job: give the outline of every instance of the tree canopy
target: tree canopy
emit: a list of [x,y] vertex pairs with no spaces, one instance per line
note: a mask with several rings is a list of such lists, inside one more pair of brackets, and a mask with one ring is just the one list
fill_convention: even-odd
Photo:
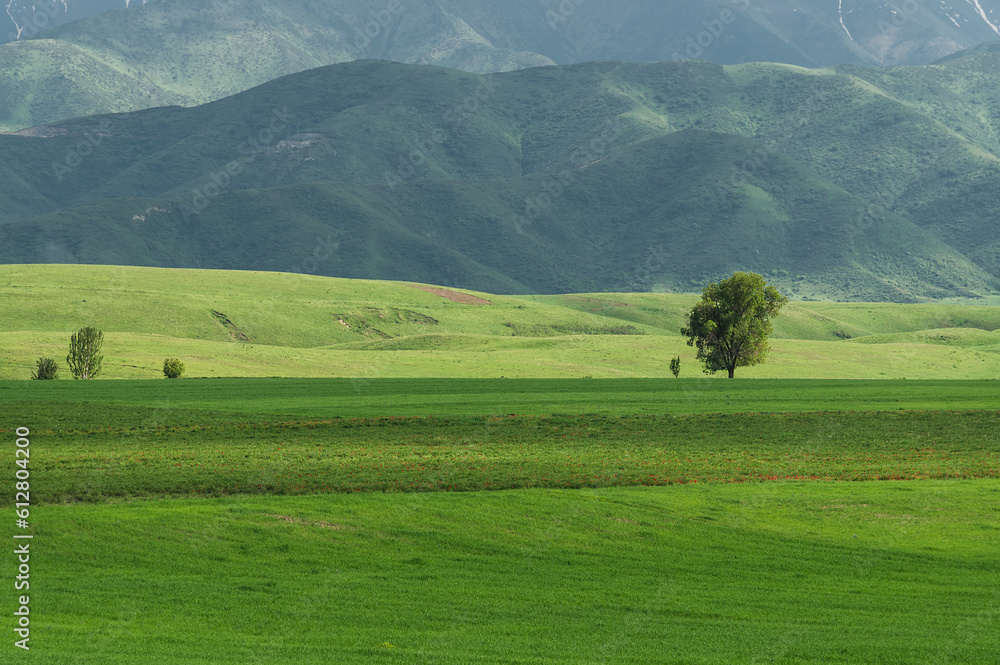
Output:
[[86,327],[71,335],[70,350],[66,360],[75,379],[89,380],[98,376],[102,368],[103,356],[100,352],[103,342],[103,333],[96,328]]
[[710,374],[720,370],[728,370],[729,378],[733,378],[737,367],[753,366],[765,362],[769,349],[768,338],[772,331],[771,320],[787,302],[787,298],[767,283],[763,276],[753,273],[736,272],[732,277],[709,285],[703,291],[701,301],[691,310],[687,326],[680,331],[688,339],[688,345],[698,347],[697,358],[704,364],[705,372]]

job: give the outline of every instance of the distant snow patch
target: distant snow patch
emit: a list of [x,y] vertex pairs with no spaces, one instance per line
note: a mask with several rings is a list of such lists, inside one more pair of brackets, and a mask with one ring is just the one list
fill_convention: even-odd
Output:
[[849,37],[853,42],[853,37],[851,34],[844,21],[842,8],[843,0],[838,0],[839,4],[838,8],[839,14],[840,22],[846,33],[847,33]]
[[993,31],[1000,35],[1000,29],[993,23],[989,19],[986,13],[980,4],[980,0],[965,0],[974,6],[981,17],[990,27]]

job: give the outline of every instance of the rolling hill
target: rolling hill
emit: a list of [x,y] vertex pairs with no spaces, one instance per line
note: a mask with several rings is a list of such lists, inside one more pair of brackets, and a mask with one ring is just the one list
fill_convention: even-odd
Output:
[[[105,266],[0,266],[0,380],[27,379],[38,356],[54,357],[62,364],[70,334],[82,326],[95,325],[105,332],[105,377],[161,379],[164,357],[181,357],[191,377],[419,377],[664,377],[672,355],[682,356],[685,377],[699,376],[700,368],[678,330],[697,296],[657,294],[581,294],[554,296],[504,296],[410,283],[351,280],[281,273],[207,271]],[[775,321],[771,358],[766,365],[739,370],[739,377],[916,378],[994,378],[1000,368],[1000,308],[982,306],[791,302]]]
[[996,87],[984,85],[973,95],[960,92],[997,79],[996,55],[986,54],[925,68],[806,70],[779,65],[721,66],[697,61],[640,65],[604,63],[530,69],[484,77],[444,68],[364,61],[310,70],[192,110],[176,107],[72,120],[0,138],[0,169],[7,184],[0,192],[0,261],[120,264],[307,272],[343,277],[421,281],[501,293],[690,290],[740,268],[764,273],[797,297],[900,301],[986,294],[998,288],[1000,241],[994,229],[1000,174]]
[[79,0],[37,5],[16,0],[8,8],[12,40],[20,27],[22,40],[0,46],[0,98],[12,100],[0,109],[0,130],[15,130],[71,117],[134,110],[172,104],[190,106],[219,99],[293,72],[360,59],[382,59],[418,64],[434,64],[481,73],[544,65],[605,61],[653,62],[694,58],[726,64],[767,61],[817,68],[843,64],[919,66],[1000,36],[999,0],[955,0],[949,3],[904,5],[863,0],[817,3],[807,0],[672,0],[599,0],[556,2],[531,0],[343,0],[333,3],[302,0],[275,4],[256,0],[166,0],[98,14],[47,30],[62,20],[125,4],[104,0],[82,7]]

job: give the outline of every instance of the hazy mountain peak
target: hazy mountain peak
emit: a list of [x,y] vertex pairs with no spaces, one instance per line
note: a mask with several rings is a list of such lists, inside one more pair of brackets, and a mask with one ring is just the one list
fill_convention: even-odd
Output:
[[51,0],[41,3],[6,0],[9,38],[35,42],[29,52],[0,44],[0,96],[13,102],[0,109],[0,130],[18,129],[67,117],[169,104],[195,105],[244,90],[280,76],[324,65],[366,58],[445,66],[480,73],[547,65],[606,60],[634,62],[698,59],[725,64],[764,61],[806,66],[926,64],[999,36],[1000,0],[942,0],[938,3],[891,3],[862,0],[678,0],[590,0],[586,2],[545,0],[343,0],[333,3],[303,0],[274,3],[263,0],[164,0],[140,4],[139,0]]

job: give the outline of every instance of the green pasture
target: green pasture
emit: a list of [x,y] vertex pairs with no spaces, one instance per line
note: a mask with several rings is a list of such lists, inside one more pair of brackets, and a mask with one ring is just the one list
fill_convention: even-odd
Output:
[[[28,379],[37,357],[51,357],[63,364],[62,378],[70,378],[64,360],[71,332],[90,325],[106,332],[104,378],[162,379],[163,358],[178,357],[185,363],[188,377],[284,377],[611,378],[667,376],[670,357],[682,357],[682,377],[702,376],[694,351],[678,333],[697,295],[605,294],[515,297],[461,291],[491,304],[456,302],[409,284],[270,273],[89,266],[0,266],[0,380]],[[954,304],[888,304],[791,302],[776,320],[768,364],[737,370],[738,378],[990,379],[1000,376],[1000,307]]]
[[[1000,647],[997,523],[1000,493],[994,480],[861,483],[787,483],[464,493],[357,494],[302,497],[257,497],[44,506],[35,509],[32,651],[16,654],[17,662],[63,664],[326,663],[528,664],[585,663],[992,663]],[[0,574],[11,579],[15,563],[10,556],[0,559]]]
[[[595,663],[990,663],[997,649],[998,551],[1000,413],[993,381],[435,380],[204,379],[182,381],[0,382],[3,435],[12,441],[15,427],[31,428],[31,523],[32,544],[32,650],[16,657],[45,665],[127,663]],[[3,557],[0,575],[12,580],[17,561]]]
[[[831,341],[894,333],[918,333],[925,330],[959,328],[986,331],[1000,330],[1000,309],[995,301],[991,305],[962,303],[934,304],[848,303],[791,301],[774,321],[773,339],[787,339]],[[686,322],[685,315],[698,300],[698,295],[644,293],[624,294],[581,294],[520,297],[526,300],[563,307],[661,329],[674,335]]]
[[[694,351],[680,336],[635,336],[587,335],[534,338],[454,335],[446,336],[418,336],[374,342],[349,343],[343,347],[306,348],[171,338],[158,335],[127,333],[105,333],[104,370],[99,379],[163,379],[162,366],[165,357],[178,357],[186,364],[185,378],[224,377],[351,377],[357,379],[406,377],[475,378],[616,378],[669,376],[669,358],[682,357],[681,377],[704,377]],[[772,339],[772,352],[766,365],[737,369],[737,378],[919,379],[990,379],[1000,377],[1000,347],[942,345],[931,342],[863,344],[861,339],[838,342]],[[71,379],[65,360],[71,332],[59,333],[0,333],[0,381],[29,379],[38,357],[52,357],[61,364],[60,379]],[[725,381],[724,371],[712,378]]]
[[33,430],[36,449],[32,495],[36,504],[150,498],[263,494],[284,495],[357,492],[471,491],[534,488],[588,488],[699,483],[756,483],[790,480],[836,481],[1000,478],[1000,450],[996,444],[1000,411],[928,411],[728,414],[675,416],[629,415],[338,418],[331,420],[297,420],[197,411],[173,412],[87,404],[85,416]]
[[589,414],[609,415],[832,411],[959,410],[1000,408],[1000,381],[891,381],[782,379],[753,380],[667,379],[289,379],[238,379],[234,378],[148,381],[0,381],[0,408],[8,424],[17,421],[45,429],[52,422],[71,422],[78,418],[96,428],[102,422],[126,425],[92,408],[97,404],[134,407],[136,423],[149,416],[165,424],[174,421],[184,408],[237,414],[234,418],[265,414],[301,419],[388,416],[455,416]]

